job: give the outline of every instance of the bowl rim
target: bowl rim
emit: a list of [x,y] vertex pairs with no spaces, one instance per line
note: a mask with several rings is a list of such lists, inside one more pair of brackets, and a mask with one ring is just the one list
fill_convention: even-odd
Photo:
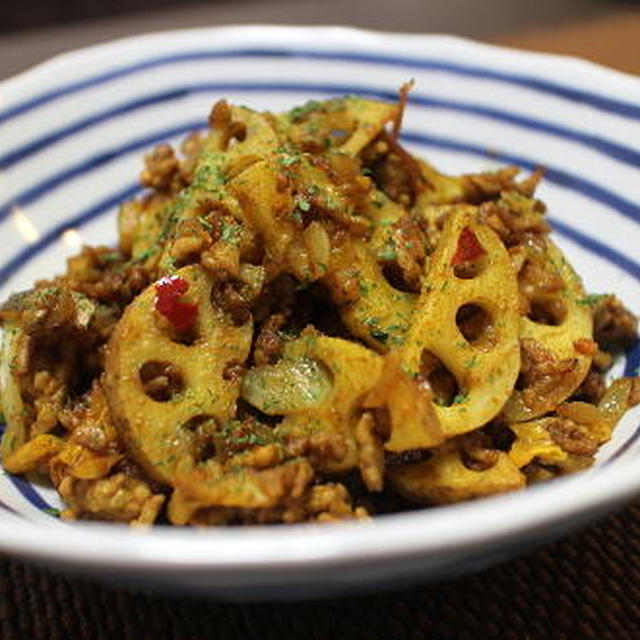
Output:
[[[312,570],[436,554],[455,553],[461,549],[500,544],[544,527],[547,531],[562,523],[577,521],[586,514],[604,512],[640,493],[640,474],[634,474],[634,461],[622,459],[614,464],[513,493],[446,507],[381,516],[365,522],[342,522],[329,525],[295,525],[213,528],[205,530],[158,526],[143,532],[112,524],[79,523],[70,527],[56,522],[36,523],[15,518],[0,519],[0,551],[76,566],[88,564],[103,568],[142,569],[170,573],[182,568],[197,571],[271,572],[303,567]],[[44,79],[85,59],[103,58],[124,47],[145,50],[193,35],[221,34],[241,41],[259,34],[276,42],[296,38],[307,38],[311,31],[316,42],[320,36],[354,42],[356,50],[365,41],[371,45],[381,41],[409,47],[427,42],[441,45],[444,57],[449,53],[478,53],[497,61],[501,57],[516,69],[526,63],[527,77],[550,77],[562,82],[562,76],[577,75],[588,85],[616,86],[616,94],[640,105],[640,78],[571,56],[529,52],[481,43],[451,35],[391,33],[337,26],[297,27],[278,25],[244,25],[161,31],[127,37],[63,53],[0,82],[1,94],[26,93]]]

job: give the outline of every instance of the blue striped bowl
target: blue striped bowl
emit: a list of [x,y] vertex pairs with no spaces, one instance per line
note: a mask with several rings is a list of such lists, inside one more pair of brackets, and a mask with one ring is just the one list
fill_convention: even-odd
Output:
[[[546,179],[539,193],[549,206],[557,240],[593,292],[615,292],[637,312],[640,308],[640,262],[636,258],[640,235],[640,80],[578,60],[518,52],[443,36],[390,35],[339,28],[255,27],[175,31],[143,36],[69,53],[0,84],[0,235],[6,239],[0,252],[0,299],[62,269],[65,259],[83,243],[114,242],[117,203],[137,193],[142,153],[159,142],[176,142],[192,129],[203,128],[210,105],[221,96],[259,109],[282,110],[310,99],[350,93],[393,100],[400,84],[413,77],[417,83],[405,118],[404,143],[448,173],[492,168],[508,163],[528,169],[546,166]],[[365,524],[198,530],[160,527],[144,533],[106,524],[66,524],[51,516],[59,505],[54,491],[35,482],[6,475],[0,476],[0,550],[106,578],[115,577],[152,586],[244,598],[299,596],[450,574],[479,566],[591,519],[640,492],[640,413],[634,410],[617,428],[613,439],[600,452],[597,466],[585,473],[513,494],[461,505],[381,517]],[[636,348],[614,373],[635,373],[640,354]]]

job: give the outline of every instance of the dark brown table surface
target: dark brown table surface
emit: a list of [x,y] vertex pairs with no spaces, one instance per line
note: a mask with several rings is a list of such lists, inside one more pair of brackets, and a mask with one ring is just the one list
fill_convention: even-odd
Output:
[[[65,577],[17,560],[0,556],[0,640],[81,639],[223,639],[302,638],[329,640],[376,639],[472,639],[555,640],[608,639],[623,640],[640,638],[640,501],[611,517],[515,560],[469,576],[399,591],[308,602],[267,604],[227,604],[200,599],[160,596],[105,587],[83,579]],[[578,55],[633,73],[640,73],[640,11],[600,15],[558,27],[540,26],[525,32],[487,37],[491,41],[538,50]],[[206,8],[174,14],[166,13],[148,20],[120,19],[96,24],[0,38],[0,78],[19,70],[58,51],[78,45],[145,30],[200,24]],[[306,22],[294,13],[290,21],[274,13],[273,21]],[[235,20],[259,21],[263,18],[237,14]],[[371,20],[358,22],[353,18],[342,21],[381,27]],[[225,5],[220,22],[229,22],[229,5]],[[415,22],[417,31],[427,27]]]

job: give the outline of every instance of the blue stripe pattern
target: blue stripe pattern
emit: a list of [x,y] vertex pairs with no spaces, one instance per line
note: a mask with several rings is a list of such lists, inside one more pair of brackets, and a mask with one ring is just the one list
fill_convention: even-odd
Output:
[[0,221],[7,217],[15,206],[26,206],[33,203],[50,192],[67,183],[115,160],[129,153],[146,148],[179,135],[183,135],[197,129],[203,129],[206,125],[205,121],[199,120],[187,124],[183,124],[147,135],[143,137],[130,140],[122,146],[107,150],[85,159],[37,183],[16,196],[11,202],[0,205]]
[[68,229],[80,227],[95,218],[111,211],[124,201],[133,197],[142,190],[139,183],[132,184],[96,203],[79,214],[53,227],[36,242],[30,245],[0,267],[0,284],[4,283],[20,268],[27,262],[60,238],[61,234]]
[[0,124],[60,98],[130,75],[161,66],[204,60],[220,60],[238,58],[291,59],[331,61],[388,66],[412,70],[434,71],[510,84],[583,104],[632,119],[640,120],[640,106],[603,95],[519,73],[506,72],[442,60],[344,51],[318,51],[293,48],[235,48],[237,49],[196,51],[165,55],[128,65],[47,91],[7,109],[0,111]]
[[[191,61],[245,57],[318,59],[391,66],[436,71],[513,84],[581,103],[640,121],[640,106],[528,76],[435,60],[427,60],[398,56],[383,56],[342,52],[321,52],[292,49],[236,49],[224,51],[204,51],[159,57],[88,78],[39,95],[25,102],[0,112],[0,124],[62,97],[150,68]],[[354,92],[354,87],[276,83],[209,83],[180,88],[140,98],[78,121],[0,156],[0,168],[8,168],[52,144],[109,119],[163,102],[180,99],[197,92],[252,91],[288,91],[336,94]],[[451,100],[443,100],[412,95],[413,103],[426,108],[446,109],[505,122],[518,127],[542,132],[576,142],[635,167],[640,166],[640,152],[590,134],[497,109]],[[98,168],[125,154],[201,127],[204,123],[198,121],[157,132],[128,142],[123,146],[100,153],[35,185],[16,198],[17,204],[26,205],[71,180]],[[112,210],[121,202],[141,192],[140,184],[130,184],[53,228],[36,243],[28,247],[0,268],[0,283],[4,282],[24,264],[54,242],[66,228],[80,226]],[[633,203],[587,180],[552,167],[546,167],[546,177],[549,181],[572,190],[609,207],[635,221],[640,221],[640,208]],[[425,146],[490,158],[534,170],[537,165],[528,159],[457,140],[408,132],[402,137],[406,141]],[[592,252],[610,261],[640,280],[640,264],[606,245],[562,222],[555,220],[554,227],[558,232]],[[41,510],[51,508],[27,480],[11,475],[11,480],[24,497]],[[636,346],[627,359],[625,373],[632,376],[640,364],[640,347]],[[392,100],[396,95],[383,90],[355,88],[359,94]],[[612,458],[618,457],[640,437],[640,427]],[[0,218],[7,215],[10,205],[4,205],[0,210]]]
[[[173,88],[169,90],[141,97],[73,122],[69,125],[50,132],[17,148],[0,155],[0,169],[6,169],[53,144],[81,131],[115,118],[155,105],[182,99],[198,93],[263,92],[306,92],[333,96],[354,93],[361,96],[392,101],[397,98],[397,94],[383,89],[335,84],[315,84],[284,82],[274,83],[239,82],[220,82],[199,84]],[[448,100],[412,93],[411,105],[425,108],[440,109],[478,116],[573,141],[634,167],[640,167],[640,152],[598,136],[533,118],[486,106],[454,100]]]

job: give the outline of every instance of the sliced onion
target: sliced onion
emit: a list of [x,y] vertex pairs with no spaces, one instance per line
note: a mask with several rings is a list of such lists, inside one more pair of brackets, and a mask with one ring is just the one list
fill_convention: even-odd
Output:
[[284,360],[273,365],[265,365],[252,368],[245,376],[241,394],[243,399],[267,415],[280,415],[317,407],[326,401],[332,389],[332,381],[329,372],[317,361],[307,358]]

